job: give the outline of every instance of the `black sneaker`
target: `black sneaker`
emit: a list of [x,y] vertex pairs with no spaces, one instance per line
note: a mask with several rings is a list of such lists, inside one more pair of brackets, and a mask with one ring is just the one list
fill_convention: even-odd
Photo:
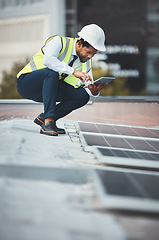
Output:
[[[44,122],[44,115],[45,114],[41,113],[34,119],[34,123],[38,124],[38,125],[42,126]],[[55,123],[56,129],[59,135],[60,134],[65,134],[66,133],[65,129],[61,128],[58,128],[56,125],[56,123]]]
[[44,134],[52,136],[58,136],[58,134],[55,123],[56,122],[50,121],[48,123],[47,122],[45,126],[43,122],[41,129],[40,130],[41,135],[42,134]]

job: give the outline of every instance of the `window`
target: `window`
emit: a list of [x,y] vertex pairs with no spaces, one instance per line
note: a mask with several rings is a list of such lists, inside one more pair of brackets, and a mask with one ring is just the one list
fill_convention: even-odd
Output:
[[38,2],[41,2],[45,0],[0,0],[0,9],[5,8],[12,6],[17,6],[21,5],[30,4]]
[[66,0],[66,36],[71,37],[75,37],[77,33],[77,0]]

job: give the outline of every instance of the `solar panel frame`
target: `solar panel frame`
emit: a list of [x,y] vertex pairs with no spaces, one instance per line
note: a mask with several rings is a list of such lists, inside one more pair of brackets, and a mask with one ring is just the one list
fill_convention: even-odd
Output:
[[[159,214],[159,200],[155,200],[147,197],[139,197],[120,195],[114,194],[110,194],[105,188],[101,179],[97,171],[100,171],[100,169],[94,171],[94,179],[98,198],[101,203],[102,207],[108,209],[120,210],[145,212]],[[120,168],[120,169],[108,167],[101,171],[108,171],[124,173],[128,174],[131,173],[136,173],[140,175],[146,174],[151,176],[152,172],[148,171],[144,171],[144,173],[141,171],[128,169],[130,170]],[[153,176],[157,176],[159,179],[159,173],[154,174],[153,172]],[[120,179],[116,179],[116,182],[118,186],[118,180]],[[147,195],[144,192],[143,195]],[[119,190],[115,191],[118,192],[118,191]]]

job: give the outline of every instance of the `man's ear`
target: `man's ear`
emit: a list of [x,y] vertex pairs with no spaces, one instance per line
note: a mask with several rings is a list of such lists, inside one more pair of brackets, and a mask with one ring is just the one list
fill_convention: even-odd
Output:
[[77,43],[79,48],[81,48],[82,47],[82,43],[80,39]]
[[80,42],[79,40],[76,44],[76,51],[77,53],[81,50],[82,46],[81,40]]

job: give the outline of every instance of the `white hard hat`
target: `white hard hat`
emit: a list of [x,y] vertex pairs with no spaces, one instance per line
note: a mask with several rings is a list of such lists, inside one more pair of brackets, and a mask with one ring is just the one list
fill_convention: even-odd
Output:
[[97,50],[101,51],[105,51],[106,49],[104,44],[105,40],[105,36],[104,32],[98,25],[94,24],[89,24],[91,25],[87,25],[82,28],[80,32],[78,32],[78,36],[88,42],[91,46]]

